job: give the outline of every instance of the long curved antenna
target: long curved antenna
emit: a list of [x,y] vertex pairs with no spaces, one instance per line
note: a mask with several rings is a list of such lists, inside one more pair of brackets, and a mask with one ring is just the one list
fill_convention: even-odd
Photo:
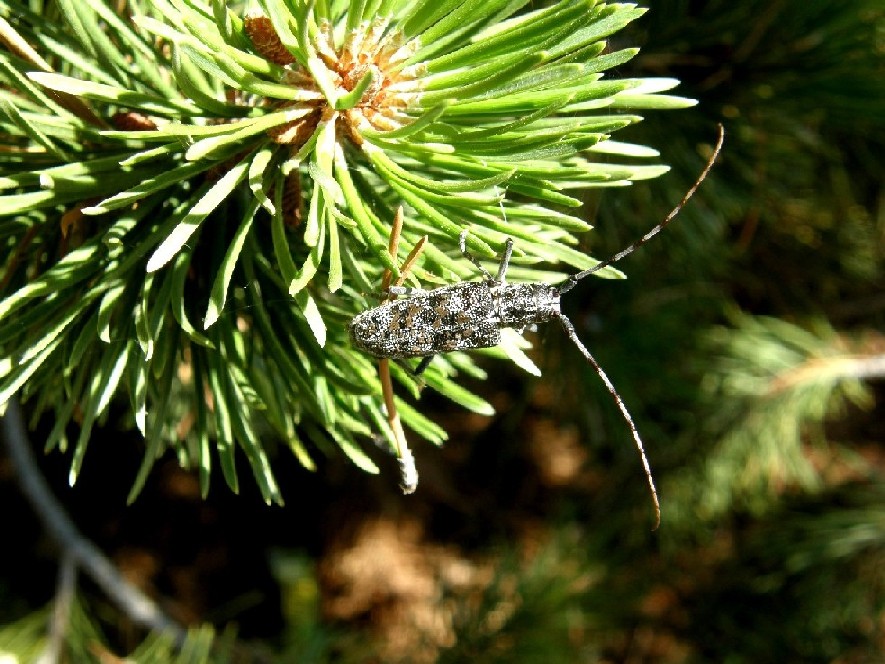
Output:
[[563,282],[559,289],[560,295],[570,290],[582,279],[620,260],[640,247],[666,227],[679,213],[706,177],[713,166],[719,155],[724,141],[724,125],[718,124],[719,132],[717,143],[706,165],[696,181],[673,210],[667,216],[664,220],[639,239],[620,252],[593,267],[573,275]]
[[659,527],[661,520],[661,509],[649,462],[645,453],[644,447],[634,422],[630,414],[610,379],[589,351],[579,339],[570,320],[560,313],[558,318],[568,336],[594,368],[617,404],[631,431],[644,468],[652,498],[655,512],[655,523],[653,531]]

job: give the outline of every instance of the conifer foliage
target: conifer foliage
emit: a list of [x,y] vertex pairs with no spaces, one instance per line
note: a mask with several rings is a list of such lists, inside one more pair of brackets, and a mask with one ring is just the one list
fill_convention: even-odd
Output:
[[[406,204],[405,246],[428,234],[430,243],[414,276],[430,286],[474,275],[458,252],[458,233],[469,227],[471,251],[493,258],[509,236],[517,241],[518,279],[540,280],[540,262],[584,270],[595,262],[574,246],[588,222],[572,212],[586,188],[626,184],[663,174],[652,149],[611,140],[611,134],[642,119],[634,110],[690,107],[691,101],[661,93],[677,84],[670,78],[624,79],[608,74],[634,57],[636,48],[608,48],[605,40],[645,12],[632,5],[580,0],[535,7],[524,1],[485,2],[390,0],[334,2],[263,0],[247,11],[220,0],[131,0],[119,11],[107,0],[16,3],[0,2],[0,116],[4,165],[0,187],[0,320],[0,405],[17,394],[32,404],[34,417],[51,412],[55,423],[45,447],[69,449],[71,483],[79,476],[93,425],[106,419],[114,397],[126,398],[129,420],[145,435],[145,457],[129,498],[137,496],[154,461],[170,448],[184,466],[199,469],[204,494],[216,464],[233,490],[238,489],[237,456],[246,458],[266,502],[282,501],[267,450],[271,439],[283,440],[305,467],[314,468],[316,456],[341,451],[366,472],[379,472],[364,444],[374,437],[393,449],[373,362],[350,347],[345,330],[351,316],[375,303],[382,271],[399,269],[387,250],[388,228],[399,204]],[[426,385],[476,413],[492,413],[488,403],[458,385],[456,375],[482,375],[467,356],[457,355],[437,361],[425,375]],[[407,402],[400,403],[403,420],[416,434],[439,445],[447,434]],[[394,374],[404,392],[417,397],[418,382],[399,368]],[[504,352],[521,359],[522,351],[511,342]],[[72,420],[80,427],[75,440],[66,439]]]

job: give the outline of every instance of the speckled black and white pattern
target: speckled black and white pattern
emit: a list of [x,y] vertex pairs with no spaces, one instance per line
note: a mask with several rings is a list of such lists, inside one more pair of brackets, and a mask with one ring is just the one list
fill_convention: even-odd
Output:
[[382,304],[355,317],[350,326],[351,339],[357,348],[375,357],[395,359],[426,356],[457,350],[491,347],[500,344],[502,327],[522,328],[531,323],[544,322],[559,314],[559,295],[555,287],[545,284],[497,284],[493,282],[465,282],[439,288]]
[[[661,231],[675,218],[710,171],[722,148],[725,130],[720,125],[718,141],[704,169],[694,184],[665,219],[636,241],[606,260],[573,275],[557,286],[543,283],[507,284],[504,279],[513,249],[513,239],[507,238],[497,277],[493,277],[466,249],[467,230],[462,231],[459,239],[462,254],[486,277],[485,281],[463,283],[415,293],[405,299],[390,301],[355,317],[350,326],[350,335],[356,347],[378,358],[431,357],[437,353],[499,345],[503,328],[521,329],[530,324],[544,322],[557,318],[570,339],[598,374],[620,410],[631,431],[643,465],[655,508],[656,528],[660,523],[660,506],[650,467],[639,433],[627,408],[611,381],[593,356],[580,340],[572,323],[560,310],[560,297],[583,279],[623,259]],[[422,362],[415,370],[418,374],[426,364]],[[409,466],[401,461],[405,473]]]

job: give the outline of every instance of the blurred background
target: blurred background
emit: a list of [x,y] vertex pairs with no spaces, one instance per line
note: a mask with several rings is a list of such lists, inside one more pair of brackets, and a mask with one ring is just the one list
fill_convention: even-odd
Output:
[[[627,427],[603,384],[555,324],[533,336],[545,377],[536,380],[507,363],[488,363],[489,381],[467,384],[497,407],[495,418],[472,415],[425,391],[420,404],[451,436],[445,448],[414,446],[422,483],[413,497],[398,493],[394,460],[375,454],[383,474],[368,477],[343,459],[326,459],[312,475],[285,452],[273,461],[287,507],[267,508],[249,481],[235,497],[219,480],[203,502],[197,480],[169,459],[159,464],[134,507],[124,503],[142,457],[141,437],[109,428],[94,446],[76,487],[67,487],[68,457],[40,457],[41,469],[81,530],[138,586],[152,594],[168,614],[185,625],[211,625],[216,644],[209,661],[370,662],[885,662],[885,279],[885,8],[881,0],[657,2],[611,46],[641,45],[642,52],[616,74],[680,78],[679,94],[700,100],[694,110],[654,113],[618,138],[656,147],[673,170],[664,177],[586,199],[586,216],[597,226],[584,247],[599,258],[621,249],[661,220],[698,176],[722,122],[728,132],[722,159],[675,224],[620,265],[628,281],[585,280],[564,298],[564,309],[621,393],[643,436],[658,486],[664,519],[656,532],[644,474]],[[18,490],[11,463],[0,456],[3,545],[0,549],[0,650],[42,638],[56,588],[58,554]],[[89,581],[81,577],[67,639],[68,660],[112,662],[135,648],[135,661],[161,661],[168,650],[127,621]],[[50,422],[31,434],[36,449]]]

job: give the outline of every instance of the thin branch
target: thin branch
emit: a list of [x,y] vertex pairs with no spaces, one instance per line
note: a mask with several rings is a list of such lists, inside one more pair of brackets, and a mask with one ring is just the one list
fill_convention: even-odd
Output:
[[770,384],[769,394],[775,394],[809,382],[832,381],[847,379],[859,380],[880,378],[885,377],[885,353],[871,356],[842,356],[810,359],[778,375]]
[[[389,424],[397,445],[397,459],[400,466],[401,485],[404,495],[414,493],[418,483],[418,474],[394,400],[393,387],[388,358],[379,359],[379,376]],[[397,210],[392,224],[389,242],[389,253],[396,263],[400,238],[403,222],[403,211],[401,205]],[[416,244],[407,257],[400,271],[400,275],[395,285],[400,286],[422,252],[428,238],[425,234]],[[390,291],[392,275],[390,269],[385,269],[382,279],[382,292],[387,298],[391,298]]]
[[37,664],[55,664],[61,661],[63,646],[70,619],[70,614],[76,587],[77,568],[76,559],[68,552],[64,552],[61,558],[54,605],[50,621],[47,643],[43,651],[37,659]]
[[76,563],[133,622],[147,629],[168,634],[179,644],[185,640],[186,631],[163,613],[156,603],[127,581],[98,548],[81,534],[52,493],[46,481],[38,469],[23,422],[20,405],[13,399],[8,403],[6,413],[2,420],[3,436],[23,493],[31,504],[49,534],[62,549],[64,557],[70,556]]

